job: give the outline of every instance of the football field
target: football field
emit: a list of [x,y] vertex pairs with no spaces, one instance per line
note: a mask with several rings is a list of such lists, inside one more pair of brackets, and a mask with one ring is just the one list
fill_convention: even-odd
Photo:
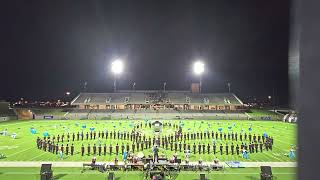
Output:
[[[222,171],[204,172],[198,172],[182,171],[179,173],[175,172],[171,173],[173,179],[178,180],[198,180],[200,176],[199,174],[201,173],[205,174],[207,180],[260,180],[260,168],[238,168],[234,169],[230,168],[226,168],[226,169]],[[108,173],[101,173],[97,171],[88,170],[83,173],[81,172],[81,168],[53,168],[53,175],[54,179],[73,180],[84,180],[88,179],[103,180],[107,177]],[[36,180],[40,179],[39,172],[39,168],[0,168],[0,179],[3,180],[21,179],[26,180]],[[295,168],[272,168],[273,175],[275,180],[296,180],[296,172]],[[126,172],[120,171],[115,172],[115,179],[120,180],[142,180],[145,176],[143,172],[137,171],[130,171]]]
[[[83,143],[87,152],[87,145],[90,144],[91,148],[95,143],[97,146],[106,144],[107,148],[106,155],[97,156],[97,162],[113,161],[117,155],[121,161],[122,157],[121,153],[115,155],[115,145],[130,144],[130,149],[132,142],[130,139],[106,138],[102,138],[78,140],[67,142],[66,137],[63,143],[59,141],[59,146],[69,144],[70,147],[73,142],[75,149],[75,153],[73,156],[69,155],[64,155],[63,159],[61,160],[58,154],[47,152],[37,149],[36,142],[37,137],[43,137],[43,133],[49,133],[50,137],[69,133],[71,134],[83,131],[85,133],[92,130],[97,132],[101,131],[130,132],[138,125],[141,126],[137,130],[148,139],[153,137],[155,134],[152,127],[144,126],[150,122],[146,120],[120,120],[36,120],[30,120],[26,121],[22,120],[14,121],[0,122],[0,131],[7,131],[6,135],[0,135],[0,154],[7,156],[0,161],[91,161],[92,155],[92,150],[90,156],[85,152],[85,156],[81,156],[81,146]],[[205,144],[206,148],[205,153],[191,152],[190,161],[196,161],[200,159],[207,161],[211,161],[216,158],[222,161],[275,162],[284,162],[295,161],[295,159],[291,160],[288,155],[291,145],[295,147],[297,143],[296,124],[292,124],[274,121],[251,121],[229,120],[159,120],[164,124],[172,123],[171,127],[167,126],[163,127],[161,132],[156,136],[166,136],[171,135],[178,129],[173,127],[173,124],[181,126],[184,133],[203,132],[210,132],[235,133],[263,135],[264,132],[269,136],[273,137],[274,141],[273,150],[272,150],[249,154],[249,159],[244,159],[241,154],[237,155],[231,155],[230,150],[231,143],[236,144],[241,144],[240,140],[223,140],[204,137],[202,139],[188,140],[185,142],[191,145],[196,144],[198,150],[198,143]],[[174,153],[178,153],[178,158],[184,159],[184,153],[179,151],[176,152],[169,147],[168,149],[160,147],[159,155],[171,158]],[[208,154],[207,149],[208,142],[212,146],[213,140],[217,145],[217,151],[214,155],[212,151]],[[227,142],[229,146],[229,155],[224,152],[221,156],[219,149],[221,143],[224,147]],[[146,155],[152,154],[152,148],[147,148],[143,150],[140,149],[134,153],[142,152]],[[109,155],[109,145],[113,146],[113,153]],[[15,139],[10,136],[14,133],[17,135]],[[31,133],[32,127],[36,132],[35,134]],[[250,140],[243,140],[243,142],[248,144]]]

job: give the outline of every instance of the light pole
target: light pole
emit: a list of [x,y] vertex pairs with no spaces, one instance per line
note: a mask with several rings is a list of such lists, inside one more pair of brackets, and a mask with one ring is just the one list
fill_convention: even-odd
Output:
[[204,71],[204,63],[200,61],[196,61],[195,63],[194,61],[193,68],[194,74],[199,76],[199,91],[201,94],[202,84],[202,75]]
[[231,92],[231,83],[229,82],[227,83],[228,87],[229,93]]
[[111,70],[114,75],[114,91],[115,93],[117,89],[116,85],[117,87],[117,81],[116,83],[118,75],[120,75],[123,71],[124,66],[122,61],[121,59],[117,59],[113,61],[111,65]]

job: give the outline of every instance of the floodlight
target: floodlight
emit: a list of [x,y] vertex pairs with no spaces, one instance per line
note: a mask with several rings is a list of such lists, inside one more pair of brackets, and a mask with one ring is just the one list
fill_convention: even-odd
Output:
[[123,68],[124,68],[123,62],[119,59],[116,59],[113,63],[112,61],[111,67],[111,71],[115,74],[119,74],[123,72]]
[[203,63],[200,61],[196,61],[193,66],[193,70],[196,75],[201,75],[204,71],[204,63]]

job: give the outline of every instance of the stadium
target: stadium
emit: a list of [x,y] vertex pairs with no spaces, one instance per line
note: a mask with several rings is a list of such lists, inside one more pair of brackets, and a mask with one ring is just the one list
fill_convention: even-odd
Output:
[[[143,179],[153,173],[163,173],[168,179],[198,178],[200,173],[208,179],[237,179],[258,178],[261,166],[271,166],[274,178],[283,179],[293,179],[295,175],[296,157],[290,153],[296,151],[296,124],[286,122],[285,115],[271,110],[248,108],[234,93],[199,93],[199,84],[193,83],[190,91],[138,90],[121,90],[109,93],[91,93],[83,92],[77,95],[72,99],[70,108],[29,108],[23,107],[9,108],[9,103],[1,102],[1,157],[0,162],[2,179],[11,179],[15,178],[34,179],[39,178],[39,167],[43,164],[52,164],[53,179],[82,179],[93,178],[102,179],[110,175],[122,179]],[[154,147],[159,148],[159,164],[154,161]],[[152,162],[154,166],[152,170],[148,170],[147,164]],[[124,159],[124,155],[129,155],[128,159]],[[271,147],[266,144],[273,142]],[[63,155],[59,154],[62,148]],[[95,163],[91,162],[94,157]]]
[[[309,114],[298,109],[297,94],[299,87],[300,29],[294,25],[297,14],[294,9],[295,2],[283,1],[214,1],[210,0],[156,1],[109,0],[105,1],[67,1],[9,2],[3,6],[3,27],[0,31],[2,46],[1,50],[0,91],[0,180],[85,180],[90,179],[129,180],[296,180],[298,159],[302,159],[301,165],[305,166],[304,158],[298,150],[309,149],[297,142],[298,115]],[[308,105],[317,98],[305,93],[299,106]],[[315,140],[306,138],[316,137],[315,129],[303,127],[303,131],[313,131],[307,136],[303,136],[308,143]],[[315,76],[309,79],[315,82]],[[312,88],[315,93],[317,88]]]

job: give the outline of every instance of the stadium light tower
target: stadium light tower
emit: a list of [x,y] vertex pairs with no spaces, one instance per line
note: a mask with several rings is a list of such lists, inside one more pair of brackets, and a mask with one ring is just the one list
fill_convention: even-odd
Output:
[[114,75],[114,91],[115,93],[117,89],[116,85],[117,81],[116,83],[117,78],[123,71],[124,67],[123,63],[121,59],[117,59],[113,61],[111,65],[111,70]]
[[199,84],[199,91],[201,94],[202,82],[202,75],[204,71],[204,63],[200,61],[195,61],[197,62],[194,62],[193,66],[193,70],[195,74],[195,75],[199,76],[200,79]]

